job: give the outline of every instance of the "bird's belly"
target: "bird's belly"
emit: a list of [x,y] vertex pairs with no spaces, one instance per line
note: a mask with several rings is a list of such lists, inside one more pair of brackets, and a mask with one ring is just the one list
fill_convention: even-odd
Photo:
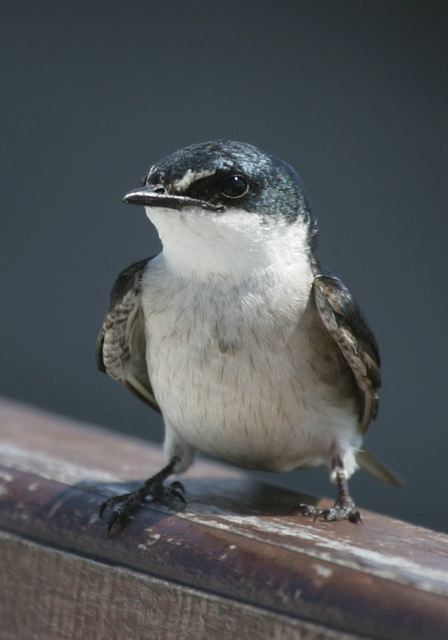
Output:
[[[165,418],[184,439],[197,449],[240,466],[276,471],[284,471],[301,466],[314,466],[328,461],[339,427],[353,431],[357,428],[352,403],[338,405],[338,400],[332,391],[318,380],[306,357],[291,357],[291,350],[285,344],[275,349],[252,342],[249,337],[239,345],[207,343],[199,335],[197,341],[191,334],[173,339],[157,339],[153,332],[148,357],[151,379],[156,397],[162,409]],[[296,345],[295,354],[301,345]]]

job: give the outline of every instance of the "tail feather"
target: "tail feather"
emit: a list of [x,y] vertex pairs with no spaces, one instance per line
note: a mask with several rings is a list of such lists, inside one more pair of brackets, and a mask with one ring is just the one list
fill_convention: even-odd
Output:
[[381,481],[397,486],[402,486],[405,484],[403,480],[389,468],[376,458],[370,451],[364,449],[356,453],[356,459],[360,467]]

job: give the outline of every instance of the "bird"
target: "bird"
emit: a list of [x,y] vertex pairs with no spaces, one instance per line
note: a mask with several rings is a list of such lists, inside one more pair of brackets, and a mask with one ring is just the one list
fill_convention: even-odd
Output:
[[400,484],[402,480],[362,445],[366,430],[377,414],[381,382],[379,349],[374,335],[354,298],[341,280],[322,267],[317,255],[317,222],[298,173],[292,166],[248,143],[221,139],[183,147],[151,166],[140,186],[125,195],[124,203],[143,206],[150,222],[156,227],[163,248],[156,256],[134,263],[119,274],[111,291],[110,304],[98,335],[96,349],[98,369],[126,387],[164,418],[166,465],[137,490],[108,498],[100,507],[100,517],[109,509],[108,531],[123,524],[149,497],[168,504],[186,502],[184,486],[176,479],[170,485],[167,480],[188,470],[198,451],[247,469],[280,472],[325,465],[338,492],[333,508],[297,504],[298,513],[327,521],[361,522],[361,516],[349,491],[348,480],[360,466],[387,483]]

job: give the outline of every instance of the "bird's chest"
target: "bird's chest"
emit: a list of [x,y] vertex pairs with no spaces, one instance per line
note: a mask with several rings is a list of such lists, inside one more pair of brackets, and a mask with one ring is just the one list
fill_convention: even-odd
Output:
[[283,297],[280,291],[261,288],[254,290],[225,286],[194,287],[190,284],[182,287],[160,286],[148,287],[143,297],[148,349],[147,361],[154,392],[166,419],[190,443],[200,449],[250,467],[248,460],[253,457],[256,466],[269,466],[276,456],[272,454],[280,446],[278,457],[288,461],[288,447],[297,448],[297,423],[308,399],[314,394],[316,383],[309,365],[311,358],[307,316],[309,292],[293,292]]
[[164,381],[168,379],[189,384],[193,390],[214,385],[221,394],[230,386],[234,387],[251,368],[255,371],[261,367],[261,362],[264,358],[272,364],[273,360],[284,358],[284,352],[295,331],[301,311],[299,308],[284,310],[276,309],[267,292],[241,290],[235,287],[213,285],[196,287],[191,284],[182,288],[165,288],[156,290],[144,296],[144,308],[151,379],[157,387],[157,380]]

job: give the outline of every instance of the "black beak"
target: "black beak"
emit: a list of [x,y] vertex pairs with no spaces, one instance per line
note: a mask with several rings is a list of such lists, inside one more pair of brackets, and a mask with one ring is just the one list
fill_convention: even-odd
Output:
[[179,210],[189,208],[200,208],[215,211],[221,211],[225,208],[221,205],[215,205],[195,198],[167,193],[163,188],[155,186],[144,186],[133,190],[124,196],[123,201],[126,203],[140,205],[148,207],[155,207],[175,209]]

